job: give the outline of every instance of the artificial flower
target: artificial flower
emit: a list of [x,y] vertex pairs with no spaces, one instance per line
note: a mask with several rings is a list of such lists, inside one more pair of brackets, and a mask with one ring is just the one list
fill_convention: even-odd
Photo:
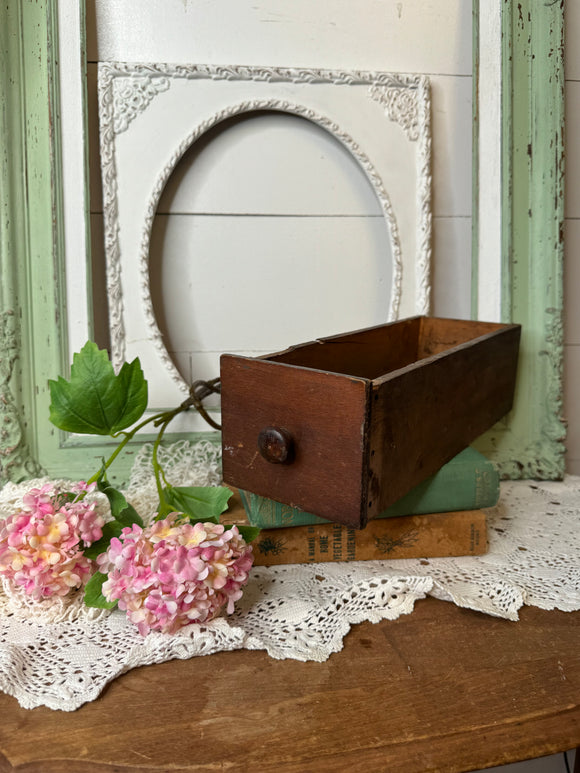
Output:
[[253,561],[252,547],[246,543],[235,526],[226,526],[209,522],[192,524],[180,513],[172,513],[163,520],[155,521],[145,529],[136,524],[124,528],[119,538],[113,538],[107,551],[96,558],[100,571],[108,576],[102,587],[102,593],[109,602],[117,600],[119,606],[144,636],[151,630],[172,633],[191,623],[202,623],[213,619],[224,606],[229,614],[233,611],[235,602],[243,595],[242,587],[247,581]]
[[24,496],[21,509],[0,522],[0,574],[25,590],[26,594],[38,600],[52,596],[64,596],[72,590],[85,584],[95,569],[95,563],[83,555],[83,550],[91,544],[101,538],[104,519],[96,510],[96,502],[85,501],[85,495],[93,490],[95,486],[78,481],[65,492],[52,484],[32,489]]

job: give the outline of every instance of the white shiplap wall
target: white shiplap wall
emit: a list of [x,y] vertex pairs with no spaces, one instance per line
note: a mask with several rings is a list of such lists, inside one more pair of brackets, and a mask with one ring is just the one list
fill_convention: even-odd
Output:
[[[373,193],[346,151],[312,124],[285,116],[243,120],[192,151],[178,168],[164,196],[155,225],[151,263],[158,287],[154,305],[175,360],[186,379],[196,378],[201,361],[191,340],[207,337],[212,304],[206,299],[224,273],[212,270],[219,263],[230,266],[231,280],[240,283],[240,303],[214,306],[224,330],[246,323],[243,308],[254,310],[259,300],[250,281],[242,284],[243,268],[255,252],[270,276],[273,296],[282,291],[296,294],[296,315],[313,306],[324,287],[312,287],[308,298],[308,282],[296,279],[307,275],[312,247],[331,275],[341,271],[341,285],[353,288],[360,314],[348,309],[348,294],[306,337],[339,332],[384,320],[382,296],[388,297],[389,275],[379,279],[385,289],[360,284],[368,266],[377,265],[387,250],[383,223]],[[98,61],[236,64],[428,73],[432,84],[434,256],[433,275],[433,311],[440,315],[468,317],[470,313],[471,247],[471,4],[461,0],[394,2],[390,0],[363,0],[355,6],[335,0],[249,3],[244,0],[150,0],[146,5],[136,0],[95,0],[87,5],[91,156],[91,221],[97,270],[95,307],[103,310],[102,208],[98,166],[96,110],[96,73]],[[304,339],[291,313],[285,313],[285,321],[272,333],[271,350]],[[235,343],[216,336],[215,348],[233,349]],[[362,296],[376,308],[360,313]],[[107,329],[102,318],[96,330],[102,341]],[[252,325],[265,325],[255,313]]]
[[565,357],[564,412],[568,423],[566,468],[570,474],[580,474],[580,305],[578,301],[578,289],[580,285],[580,188],[577,182],[580,178],[580,46],[580,2],[569,2],[565,8],[566,40],[565,50],[566,72],[566,171],[565,244]]

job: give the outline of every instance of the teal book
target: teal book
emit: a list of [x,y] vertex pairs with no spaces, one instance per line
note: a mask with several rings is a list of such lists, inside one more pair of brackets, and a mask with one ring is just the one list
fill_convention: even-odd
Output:
[[[499,474],[493,463],[473,448],[468,447],[440,469],[437,473],[420,484],[379,515],[381,518],[479,509],[494,506],[499,498]],[[261,528],[271,528],[329,523],[329,521],[307,512],[257,495],[253,493],[240,490],[240,495],[250,523]]]

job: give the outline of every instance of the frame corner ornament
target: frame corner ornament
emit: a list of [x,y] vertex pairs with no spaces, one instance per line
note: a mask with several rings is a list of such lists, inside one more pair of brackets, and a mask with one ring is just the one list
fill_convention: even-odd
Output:
[[419,105],[418,92],[410,90],[399,85],[390,85],[374,84],[369,87],[369,93],[372,99],[378,102],[384,109],[389,119],[399,124],[410,140],[414,142],[419,139]]
[[127,130],[129,126],[136,117],[145,110],[156,96],[170,88],[170,80],[166,78],[154,78],[145,73],[141,75],[134,74],[113,80],[113,130],[115,134],[119,134]]

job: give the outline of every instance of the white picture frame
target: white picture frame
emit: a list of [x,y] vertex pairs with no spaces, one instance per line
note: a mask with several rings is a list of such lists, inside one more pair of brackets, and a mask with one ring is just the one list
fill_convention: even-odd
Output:
[[[431,143],[429,79],[422,75],[267,67],[151,64],[106,62],[99,64],[99,112],[105,241],[112,359],[115,367],[139,355],[150,384],[150,410],[154,411],[182,400],[190,389],[168,353],[154,312],[149,281],[149,252],[152,227],[160,197],[176,165],[191,146],[213,128],[230,119],[262,111],[276,111],[304,118],[325,130],[341,143],[358,163],[376,194],[388,231],[392,267],[390,301],[383,321],[429,312],[431,283]],[[199,417],[187,415],[181,430],[203,430]]]

